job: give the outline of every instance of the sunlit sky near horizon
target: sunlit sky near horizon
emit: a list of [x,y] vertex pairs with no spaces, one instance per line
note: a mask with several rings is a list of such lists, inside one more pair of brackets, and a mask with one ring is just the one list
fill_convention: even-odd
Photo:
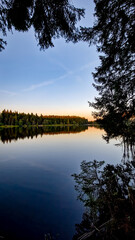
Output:
[[[46,115],[75,115],[84,117],[91,119],[91,109],[89,106],[88,101],[92,101],[97,94],[96,90],[92,87],[93,80],[92,73],[99,64],[98,54],[94,45],[90,47],[88,43],[80,42],[76,44],[70,43],[65,43],[65,39],[54,40],[55,48],[50,48],[45,51],[40,51],[39,47],[35,39],[33,30],[31,28],[29,32],[25,33],[13,31],[13,34],[9,32],[6,38],[7,44],[6,48],[0,54],[0,111],[4,109],[21,112],[29,113],[33,112],[34,113]],[[86,17],[78,23],[79,25],[92,26],[94,5],[93,1],[87,0],[74,0],[75,6],[86,8]]]

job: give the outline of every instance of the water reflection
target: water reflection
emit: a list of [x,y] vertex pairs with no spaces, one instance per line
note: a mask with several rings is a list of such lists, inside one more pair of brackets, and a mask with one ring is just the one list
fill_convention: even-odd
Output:
[[84,131],[88,129],[88,126],[84,125],[85,126],[55,126],[37,127],[27,127],[21,128],[17,127],[9,128],[4,128],[0,129],[0,137],[2,142],[5,143],[11,142],[13,140],[23,139],[27,137],[27,138],[31,138],[36,137],[39,135],[42,137],[44,134],[47,135],[61,134],[72,133],[78,133]]
[[[103,164],[97,165],[98,173],[99,185],[97,181],[93,182],[93,195],[90,193],[93,198],[87,199],[89,205],[85,208],[88,210],[84,213],[82,223],[77,226],[77,231],[74,239],[88,232],[94,231],[93,237],[98,236],[95,227],[104,232],[107,226],[111,225],[110,228],[113,234],[112,225],[116,225],[112,220],[113,212],[111,211],[115,210],[115,215],[119,217],[116,223],[119,221],[129,228],[127,221],[131,222],[131,234],[135,231],[132,228],[135,213],[133,208],[134,204],[134,195],[132,187],[134,180],[134,168],[130,162],[128,166],[117,165],[116,169],[112,164],[120,163],[121,155],[121,148],[116,148],[113,141],[109,140],[114,138],[123,139],[123,134],[116,135],[110,130],[91,127],[87,130],[87,126],[79,127],[75,126],[73,127],[23,128],[17,128],[1,129],[0,134],[1,138],[0,147],[0,217],[0,236],[10,236],[5,239],[30,240],[44,239],[46,233],[46,239],[51,235],[60,240],[68,240],[73,238],[75,223],[81,222],[81,217],[83,212],[82,205],[76,201],[76,196],[74,190],[74,183],[71,174],[79,171],[80,162],[84,159],[92,159],[105,160],[109,167],[105,169]],[[90,171],[86,176],[94,176],[94,172]],[[87,190],[87,186],[85,183],[83,191]],[[102,139],[102,134],[105,137],[109,136],[109,139],[106,138]],[[108,222],[103,229],[101,225]],[[12,144],[1,144],[11,142],[16,141]],[[105,144],[108,139],[111,144]],[[125,209],[125,213],[123,213],[121,208]],[[120,210],[123,215],[119,216]],[[24,139],[24,141],[17,141],[20,139]],[[114,185],[113,191],[110,189]],[[109,239],[107,234],[105,239]],[[132,146],[135,141],[132,140]],[[87,180],[85,177],[82,181]],[[125,169],[123,175],[122,170]],[[88,169],[87,165],[83,164]],[[90,206],[93,206],[94,211]],[[132,234],[130,238],[128,239],[132,239]]]
[[81,172],[78,174],[73,174],[74,179],[76,184],[75,188],[78,194],[78,199],[84,204],[85,210],[80,224],[76,224],[76,233],[73,238],[73,240],[96,239],[102,240],[107,239],[113,240],[114,239],[128,239],[132,240],[135,239],[135,125],[134,123],[130,125],[121,125],[119,124],[114,126],[108,125],[104,125],[105,134],[101,137],[108,143],[113,139],[119,139],[120,143],[115,146],[123,146],[123,154],[122,159],[120,164],[107,164],[103,161],[98,161],[94,160],[89,162],[82,161],[81,165]]
[[83,161],[81,164],[81,172],[78,174],[73,174],[76,183],[75,187],[78,193],[78,197],[83,203],[86,209],[83,215],[82,222],[76,225],[76,233],[73,238],[74,240],[95,239],[122,239],[127,239],[133,240],[135,236],[135,169],[132,164],[133,163],[128,162],[114,166],[115,165],[107,164],[105,167],[103,161],[99,162],[95,160],[89,162]]
[[104,127],[104,131],[105,129],[106,133],[107,134],[103,135],[103,139],[107,141],[105,142],[109,143],[110,140],[116,138],[114,139],[120,140],[120,143],[115,146],[121,146],[123,147],[123,151],[122,162],[125,163],[125,162],[130,160],[134,162],[132,163],[135,164],[135,124],[133,121],[133,124],[129,125],[123,125],[119,124],[114,126],[112,125],[105,125]]

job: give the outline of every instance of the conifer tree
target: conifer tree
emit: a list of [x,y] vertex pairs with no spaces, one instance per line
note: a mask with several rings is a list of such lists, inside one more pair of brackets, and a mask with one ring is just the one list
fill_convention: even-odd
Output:
[[94,79],[95,83],[93,84],[99,94],[99,97],[96,97],[94,102],[90,102],[90,106],[94,107],[98,111],[94,113],[95,118],[96,117],[104,118],[108,116],[114,117],[118,119],[122,117],[130,118],[135,112],[135,47],[134,43],[135,35],[135,1],[131,0],[94,0],[95,4],[95,22],[92,28],[82,28],[82,39],[85,41],[96,44],[98,52],[101,54],[100,59],[101,63],[99,67],[96,68],[93,74]]

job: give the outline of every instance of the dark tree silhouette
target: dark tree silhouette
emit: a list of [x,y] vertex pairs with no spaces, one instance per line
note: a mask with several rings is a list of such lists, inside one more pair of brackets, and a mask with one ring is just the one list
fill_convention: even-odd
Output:
[[98,112],[93,113],[95,117],[103,118],[108,115],[115,116],[117,119],[123,116],[123,118],[130,118],[135,112],[135,47],[134,43],[135,35],[135,0],[94,0],[95,4],[95,22],[92,28],[82,28],[82,39],[85,41],[96,44],[98,51],[103,54],[100,57],[101,65],[97,67],[95,73],[93,73],[95,83],[93,84],[99,94],[99,97],[96,97],[94,102],[90,102],[90,106],[94,107]]
[[3,110],[0,114],[0,126],[3,125],[21,126],[28,126],[49,125],[75,125],[75,124],[79,125],[83,125],[88,124],[88,120],[83,117],[73,116],[61,116],[55,115],[57,116],[52,115],[48,116],[43,116],[42,113],[39,117],[36,113],[35,116],[33,113],[29,114],[15,112],[10,111],[6,110]]
[[20,139],[31,138],[36,137],[40,135],[41,137],[44,135],[50,135],[67,134],[67,133],[70,134],[70,133],[75,134],[84,131],[89,127],[85,126],[52,126],[36,127],[30,126],[32,127],[26,127],[4,128],[0,128],[0,141],[2,141],[4,143],[8,143],[13,141],[17,141]]
[[[85,14],[83,9],[76,8],[71,4],[70,4],[69,0],[0,0],[0,30],[4,36],[8,30],[10,31],[14,28],[19,31],[28,31],[31,26],[33,26],[35,32],[35,36],[41,49],[45,49],[49,47],[54,47],[53,40],[55,38],[59,38],[60,36],[66,39],[66,41],[71,41],[76,42],[78,38],[78,30],[75,25],[78,20]],[[0,50],[4,49],[6,42],[0,37]]]
[[122,124],[124,123],[118,124],[108,124],[110,123],[104,124],[104,126],[105,134],[102,136],[104,140],[105,140],[108,144],[110,140],[115,138],[116,139],[120,141],[118,145],[117,143],[116,146],[122,146],[123,151],[122,162],[124,163],[130,160],[131,160],[133,165],[135,166],[135,121],[131,121],[133,120],[129,121],[128,120],[128,124]]
[[75,187],[78,193],[78,198],[83,202],[86,209],[83,215],[82,223],[76,225],[76,233],[73,239],[79,240],[90,239],[97,240],[95,239],[103,240],[107,239],[111,240],[116,239],[134,239],[135,233],[135,190],[134,186],[135,182],[135,170],[132,164],[128,162],[123,165],[119,164],[115,166],[108,163],[104,168],[103,166],[104,162],[99,162],[95,160],[90,162],[83,161],[81,164],[81,172],[78,174],[73,174],[76,183]]

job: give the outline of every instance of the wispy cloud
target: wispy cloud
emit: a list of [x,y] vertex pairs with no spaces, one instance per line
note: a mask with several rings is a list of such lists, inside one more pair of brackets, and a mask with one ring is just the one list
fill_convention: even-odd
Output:
[[17,94],[17,93],[5,90],[0,90],[0,93],[5,94],[9,96],[16,96]]
[[49,60],[54,64],[58,66],[62,69],[67,73],[72,74],[72,72],[66,65],[59,61],[58,60],[58,59],[53,58],[49,57]]
[[[50,85],[54,84],[56,81],[61,80],[67,78],[72,75],[73,75],[82,71],[84,71],[89,68],[91,68],[89,67],[97,62],[95,61],[91,62],[93,63],[89,63],[85,65],[81,66],[81,68],[77,69],[76,69],[73,71],[71,71],[62,64],[61,63],[57,63],[66,70],[66,73],[65,74],[58,77],[54,79],[48,81],[44,81],[36,84],[34,84],[25,89],[24,89],[20,92],[27,92],[36,90],[36,89],[44,87]],[[3,94],[13,97],[11,96],[14,96],[18,95],[18,93],[6,90],[0,90],[0,93]],[[77,79],[80,83],[81,79],[81,78],[77,76],[78,79]]]
[[55,79],[55,81],[64,79],[68,77],[68,76],[73,74],[73,72],[69,72]]
[[22,90],[22,91],[27,92],[28,91],[32,91],[36,89],[41,88],[41,87],[50,85],[54,83],[54,81],[43,81],[45,82],[41,82],[37,84],[34,84],[27,88]]
[[90,69],[90,67],[95,67],[98,63],[97,59],[96,61],[90,62],[87,64],[83,65],[80,69],[80,71],[83,71],[87,69]]
[[89,63],[85,65],[83,65],[80,69],[80,71],[83,71],[89,68],[90,68],[90,63]]
[[61,77],[58,77],[52,80],[48,81],[41,82],[37,84],[34,84],[27,88],[22,90],[22,92],[27,92],[35,90],[42,87],[54,84],[56,81],[64,79],[70,75],[74,74],[71,72],[69,72],[65,74],[60,76]]
[[[60,63],[58,64],[62,66],[63,66],[63,70],[65,68],[66,72],[65,74],[53,79],[48,81],[44,81],[36,84],[34,84],[25,89],[22,90],[22,92],[26,92],[33,91],[39,88],[50,85],[54,84],[56,81],[64,79],[79,72],[84,71],[89,68],[90,68],[91,64],[91,63],[86,64],[86,65],[81,66],[81,68],[77,69],[76,69],[73,71],[71,71],[65,67]],[[79,82],[82,79],[78,79]],[[95,62],[92,63],[93,65]]]

